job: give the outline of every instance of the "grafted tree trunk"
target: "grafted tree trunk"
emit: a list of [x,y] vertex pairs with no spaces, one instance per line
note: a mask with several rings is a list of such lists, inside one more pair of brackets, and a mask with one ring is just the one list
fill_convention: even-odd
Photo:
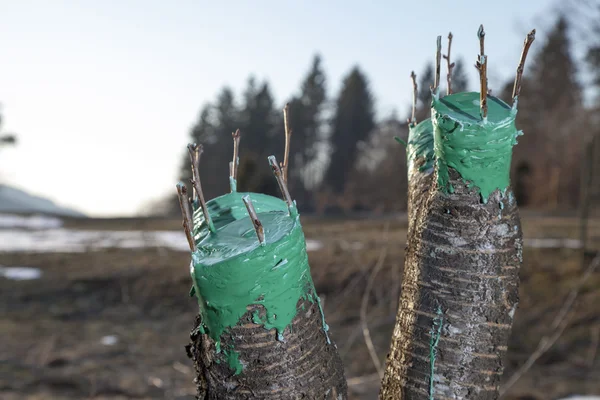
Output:
[[435,171],[425,192],[415,193],[412,227],[408,240],[400,302],[379,400],[399,400],[464,399],[497,400],[508,340],[518,300],[518,276],[522,253],[522,239],[517,207],[508,179],[511,151],[518,133],[514,125],[514,112],[504,103],[493,97],[489,120],[479,118],[471,105],[478,104],[479,93],[463,93],[433,100],[434,145],[436,160]]
[[447,195],[434,189],[426,194],[425,208],[418,216],[416,223],[416,234],[409,238],[399,309],[380,399],[496,399],[503,368],[502,364],[518,299],[518,275],[522,245],[521,232],[516,205],[510,188],[503,197],[500,191],[492,193],[487,204],[481,204],[479,196],[471,192],[452,170],[455,193]]
[[[197,250],[192,256],[191,271],[200,311],[190,336],[191,341],[187,348],[188,356],[193,360],[196,372],[197,400],[292,399],[347,400],[347,387],[341,360],[336,347],[330,337],[324,315],[311,277],[306,252],[304,236],[295,207],[289,210],[285,202],[266,195],[233,192],[207,202],[207,207],[216,231],[210,232],[201,208],[196,208],[194,216],[194,233]],[[261,235],[256,241],[251,220],[259,220]],[[254,201],[251,217],[242,200],[250,202],[249,195]]]
[[200,321],[199,316],[191,335],[191,342],[188,348],[188,354],[193,361],[197,374],[198,399],[204,400],[249,399],[320,399],[341,400],[347,398],[347,390],[341,361],[334,344],[330,342],[322,327],[322,315],[317,303],[302,299],[298,302],[298,312],[291,325],[284,332],[285,341],[278,341],[276,329],[267,330],[261,325],[253,323],[253,314],[256,310],[264,317],[264,308],[254,305],[248,307],[248,311],[241,319],[239,324],[221,336],[221,348],[226,349],[235,346],[239,359],[243,364],[243,373],[236,375],[230,365],[234,364],[227,354],[216,352],[215,343],[208,335],[200,333],[198,329]]

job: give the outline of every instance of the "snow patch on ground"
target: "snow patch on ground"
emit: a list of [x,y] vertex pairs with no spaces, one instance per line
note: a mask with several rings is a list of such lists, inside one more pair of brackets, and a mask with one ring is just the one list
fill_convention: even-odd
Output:
[[317,240],[307,239],[306,242],[306,248],[307,252],[321,250],[319,249],[323,248],[323,244],[322,242]]
[[573,396],[572,396],[560,399],[558,400],[600,400],[600,396],[591,395],[585,396],[581,396],[575,395]]
[[61,219],[54,217],[40,215],[24,216],[9,214],[0,214],[0,228],[15,228],[38,229],[49,229],[62,227],[63,223]]
[[[177,231],[95,231],[58,228],[54,229],[31,230],[9,229],[0,229],[0,252],[37,252],[41,253],[52,252],[62,252],[71,253],[84,252],[112,248],[138,249],[162,247],[184,252],[189,252],[188,242],[183,232]],[[307,251],[316,251],[323,247],[323,242],[307,239],[306,243]]]
[[[63,228],[63,221],[59,218],[39,215],[25,216],[0,213],[0,252],[84,252],[112,248],[120,248],[137,249],[162,247],[177,251],[188,252],[189,248],[184,233],[180,231],[100,231],[69,229]],[[558,238],[528,238],[524,240],[525,247],[540,248],[563,248],[576,249],[581,248],[581,243],[578,239]],[[306,239],[306,248],[308,252],[320,250],[326,246],[322,241],[313,239]],[[343,250],[359,250],[365,245],[361,241],[349,243],[345,242],[340,243]],[[466,243],[462,237],[458,236],[453,238],[452,245],[459,247]]]
[[578,249],[582,247],[581,241],[577,239],[561,238],[524,238],[524,246],[534,248],[561,248]]
[[9,252],[83,252],[111,248],[127,248],[132,249],[154,247],[166,247],[178,251],[189,251],[187,241],[183,232],[173,231],[90,231],[58,228],[34,231],[12,230],[0,230],[0,251]]
[[42,272],[38,268],[26,267],[10,267],[0,266],[0,277],[2,277],[11,280],[32,280],[41,278]]
[[102,345],[107,346],[111,346],[115,345],[119,342],[119,338],[115,335],[106,335],[108,336],[103,336],[100,341]]

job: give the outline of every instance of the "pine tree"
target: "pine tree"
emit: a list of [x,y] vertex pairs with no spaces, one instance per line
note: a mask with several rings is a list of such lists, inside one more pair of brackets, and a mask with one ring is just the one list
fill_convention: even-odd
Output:
[[332,149],[329,166],[325,174],[324,184],[326,188],[337,194],[342,193],[346,186],[348,175],[354,169],[357,156],[357,144],[366,140],[375,127],[374,114],[374,100],[369,88],[366,77],[358,67],[354,67],[344,80],[342,88],[336,103],[336,109],[332,124],[332,130],[330,140],[330,145]]
[[[209,199],[227,193],[229,189],[228,170],[223,165],[223,160],[232,158],[232,140],[231,133],[239,127],[240,121],[240,114],[235,102],[234,94],[230,88],[224,88],[219,95],[215,104],[205,104],[202,108],[197,122],[190,132],[190,142],[204,145],[204,151],[201,157],[202,183],[205,196]],[[191,178],[189,167],[189,156],[187,152],[183,156],[180,177],[181,182],[189,183]],[[173,212],[178,211],[178,205],[173,201]]]
[[585,128],[580,127],[583,121],[581,113],[583,108],[581,87],[576,78],[576,64],[572,55],[567,18],[560,15],[540,50],[534,57],[531,72],[525,80],[523,86],[528,93],[519,98],[520,111],[518,121],[525,134],[519,141],[523,145],[517,147],[515,153],[514,172],[526,171],[529,193],[523,193],[519,184],[520,177],[514,180],[520,199],[529,199],[531,206],[555,208],[560,207],[575,207],[578,202],[578,180],[571,178],[579,173],[581,142]]
[[[594,37],[593,41],[594,45],[590,46],[587,52],[586,56],[586,60],[588,64],[593,75],[593,82],[596,87],[600,89],[600,23],[596,21],[596,23],[592,28],[592,36]],[[596,100],[600,101],[600,95]],[[600,11],[600,4],[597,9]]]
[[[240,166],[238,170],[238,189],[242,191],[259,192],[278,196],[278,188],[268,164],[268,156],[274,154],[278,156],[283,148],[283,124],[279,116],[281,112],[275,109],[273,97],[267,81],[257,85],[256,81],[252,76],[248,81],[248,86],[244,94],[244,104],[241,113],[241,121],[239,125],[242,135],[240,149]],[[231,142],[231,132],[229,138]]]
[[534,108],[545,110],[556,110],[560,108],[565,111],[572,111],[581,106],[581,88],[576,79],[576,66],[571,53],[571,46],[568,34],[568,22],[564,16],[560,16],[542,48],[533,61],[531,77],[537,84],[535,91],[535,101],[531,103]]
[[434,84],[434,67],[432,63],[428,63],[424,70],[419,77],[418,91],[417,100],[418,100],[416,113],[416,117],[417,121],[422,121],[430,117],[431,97],[431,91],[430,87]]
[[290,155],[291,163],[289,182],[290,189],[294,191],[296,199],[300,205],[305,205],[307,192],[315,183],[314,174],[310,173],[309,169],[314,163],[320,153],[320,143],[322,139],[323,111],[326,99],[326,77],[321,65],[321,57],[317,54],[313,59],[311,67],[301,86],[301,91],[300,95],[292,98],[289,103],[290,126],[293,133],[292,140],[293,144]]

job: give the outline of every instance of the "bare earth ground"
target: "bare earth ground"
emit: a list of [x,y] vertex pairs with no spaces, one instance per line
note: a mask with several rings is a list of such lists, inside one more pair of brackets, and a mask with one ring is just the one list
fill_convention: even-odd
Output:
[[[0,399],[194,399],[193,371],[184,350],[197,308],[195,300],[189,297],[190,279],[188,274],[189,254],[165,249],[109,249],[90,253],[52,254],[0,253],[0,265],[38,267],[44,272],[41,280],[15,281],[0,278]],[[360,308],[367,281],[379,258],[383,263],[368,300],[368,326],[380,359],[384,360],[395,318],[406,238],[406,221],[400,218],[392,221],[386,236],[384,220],[322,220],[303,218],[306,237],[323,241],[323,248],[308,254],[317,289],[323,298],[327,321],[343,357],[352,399],[376,399],[379,379],[364,342],[360,321]],[[556,343],[511,390],[512,394],[533,393],[549,399],[572,394],[600,394],[600,271],[595,272],[581,290],[564,333]],[[582,273],[579,250],[569,249],[540,249],[526,248],[521,276],[521,301],[514,325],[505,377],[510,376],[533,352],[542,336],[548,333],[554,317]],[[577,238],[578,231],[576,218],[530,216],[522,218],[526,238]],[[81,229],[180,229],[178,220],[71,220],[66,226]],[[592,247],[600,250],[600,220],[591,223]],[[112,335],[118,339],[116,344],[104,345],[101,338]]]

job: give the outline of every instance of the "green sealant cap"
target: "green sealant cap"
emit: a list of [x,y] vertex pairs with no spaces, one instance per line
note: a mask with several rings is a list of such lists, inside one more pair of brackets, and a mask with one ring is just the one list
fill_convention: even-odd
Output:
[[[280,338],[295,316],[298,301],[302,298],[319,303],[310,273],[303,231],[297,214],[291,214],[287,204],[280,199],[262,194],[250,193],[255,210],[264,230],[265,243],[261,246],[242,198],[248,194],[234,192],[216,198],[206,203],[217,231],[210,233],[200,208],[194,211],[194,236],[198,251],[193,252],[190,270],[202,320],[201,331],[209,335],[220,350],[220,337],[229,328],[238,324],[250,305],[263,305],[266,312],[262,320],[256,312],[252,322],[263,325],[265,329],[276,329]],[[238,373],[242,370],[237,365],[230,365]],[[327,332],[327,327],[323,320],[323,329]]]
[[432,120],[429,118],[422,121],[415,126],[410,126],[407,145],[407,158],[409,166],[409,174],[411,165],[416,162],[419,158],[424,157],[425,161],[419,168],[420,171],[425,171],[434,167],[435,159],[434,148],[434,138]]
[[[216,231],[235,220],[249,218],[247,210],[242,200],[243,196],[250,195],[255,209],[258,214],[273,211],[288,211],[287,203],[277,198],[259,193],[237,192],[233,192],[215,198],[207,202],[207,209],[211,216]],[[210,233],[201,208],[195,204],[193,216],[193,230],[194,238],[197,243]]]
[[432,118],[434,133],[434,149],[438,173],[438,185],[441,191],[453,193],[453,188],[449,181],[448,167],[455,169],[466,183],[476,189],[485,203],[492,192],[497,189],[504,190],[510,185],[510,166],[512,155],[512,148],[517,142],[516,138],[523,134],[515,128],[516,110],[498,98],[488,95],[488,114],[485,120],[480,117],[480,94],[476,92],[466,92],[449,95],[432,101]]

